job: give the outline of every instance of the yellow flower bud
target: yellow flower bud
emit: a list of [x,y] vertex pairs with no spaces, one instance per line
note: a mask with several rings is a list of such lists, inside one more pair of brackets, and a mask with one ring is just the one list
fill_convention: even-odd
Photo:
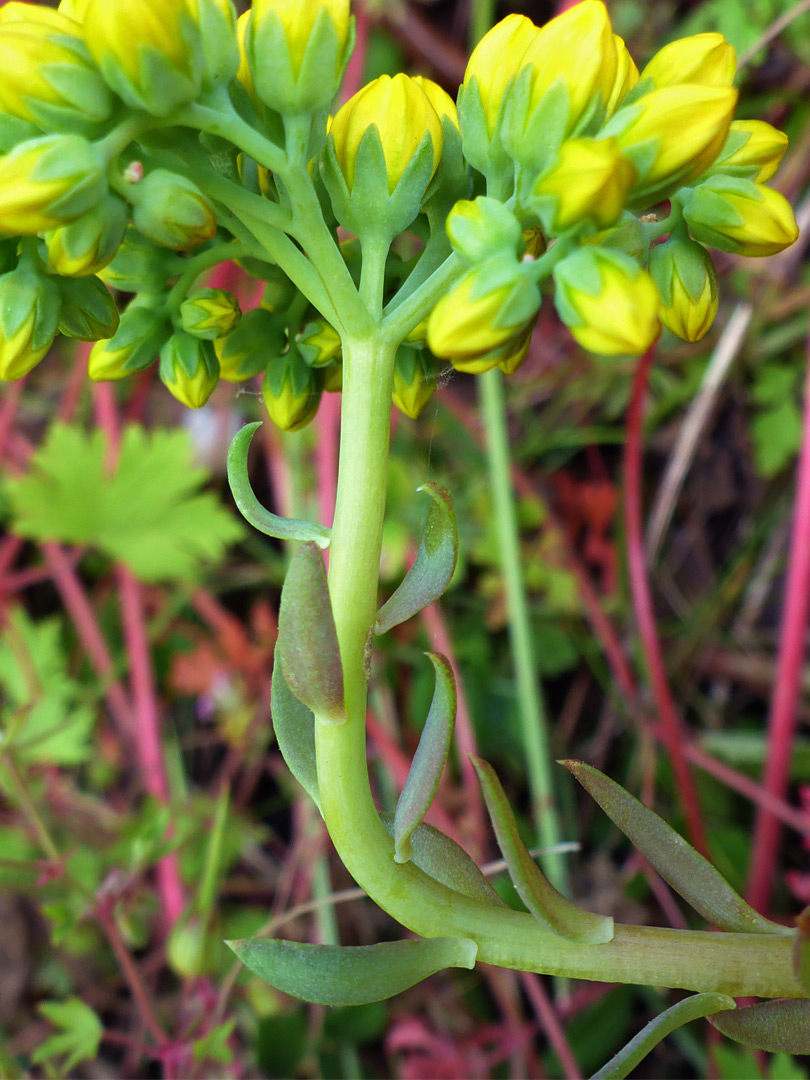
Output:
[[624,98],[639,81],[639,74],[638,69],[629,52],[623,39],[617,35],[613,35],[617,53],[617,68],[613,86],[609,95],[606,108],[606,117],[611,117],[621,104]]
[[211,342],[198,339],[187,333],[174,333],[160,352],[160,377],[175,398],[188,407],[194,409],[201,408],[209,399],[219,380],[219,365]]
[[504,352],[503,358],[499,361],[497,366],[508,376],[515,374],[525,361],[528,355],[536,322],[532,319],[522,332],[517,335],[502,352]]
[[105,162],[90,143],[76,135],[52,135],[21,144],[8,155],[0,159],[0,231],[18,235],[32,235],[58,227],[79,217],[104,198],[107,188]]
[[106,81],[129,106],[164,117],[197,96],[201,88],[204,69],[200,31],[187,0],[89,0],[84,22],[85,40],[91,55],[98,65]]
[[493,136],[507,88],[522,68],[524,54],[537,35],[538,29],[531,20],[522,15],[512,14],[501,21],[486,34],[473,51],[467,66],[462,86],[466,89],[472,82],[476,83],[489,137]]
[[389,194],[393,193],[420,145],[426,137],[431,140],[433,161],[432,176],[441,158],[443,132],[439,116],[424,91],[414,79],[401,73],[392,78],[384,74],[366,86],[343,105],[334,118],[330,130],[338,163],[350,193],[354,185],[356,163],[361,141],[373,127],[378,133],[384,155]]
[[254,104],[258,106],[260,103],[256,93],[252,75],[245,48],[245,44],[247,29],[251,16],[251,11],[247,10],[237,19],[237,41],[239,49],[239,65],[236,75],[236,79],[242,86]]
[[346,56],[350,26],[350,0],[255,0],[246,32],[245,47],[256,92],[262,101],[277,111],[294,113],[327,108],[337,91]]
[[21,2],[13,0],[0,8],[0,25],[7,22],[40,23],[63,34],[80,35],[81,29],[75,16],[62,4],[57,11],[37,3]]
[[397,355],[394,375],[393,402],[398,409],[411,419],[417,419],[425,409],[435,393],[437,383],[435,366],[429,353],[425,350],[400,345]]
[[615,135],[623,153],[634,163],[640,178],[632,192],[635,196],[649,199],[688,184],[702,174],[714,161],[725,143],[737,99],[737,91],[729,87],[684,84],[651,91],[636,102],[619,110],[604,130],[604,135]]
[[241,311],[237,298],[231,293],[221,289],[206,288],[191,294],[182,304],[180,308],[181,325],[185,331],[198,338],[212,341],[225,336],[231,332],[241,318]]
[[425,93],[440,119],[446,116],[458,129],[459,124],[456,104],[447,92],[437,83],[422,76],[415,76],[413,81],[417,83]]
[[580,249],[557,265],[554,271],[556,309],[577,342],[586,350],[605,356],[626,355],[640,355],[648,349],[659,333],[658,311],[660,299],[655,283],[629,256],[599,248],[587,247]]
[[652,250],[648,266],[649,272],[657,286],[661,297],[659,317],[664,326],[683,340],[695,342],[701,339],[711,327],[717,313],[719,301],[717,277],[711,258],[702,246],[682,236],[676,236]]
[[88,359],[88,375],[94,381],[116,381],[129,376],[149,366],[155,359],[166,341],[170,331],[165,319],[138,297],[129,306],[120,319],[118,328],[113,337],[95,342]]
[[788,136],[765,122],[756,120],[732,121],[726,143],[712,170],[728,175],[741,176],[757,183],[765,183],[775,174],[788,146]]
[[80,37],[81,26],[57,12],[28,5],[18,5],[48,13],[49,17],[22,21],[16,18],[7,18],[0,23],[0,110],[45,129],[64,131],[73,130],[88,133],[110,116],[113,108],[113,98],[100,73],[92,62]]
[[322,376],[307,365],[293,346],[286,354],[271,358],[262,385],[262,396],[270,418],[283,431],[296,431],[308,424],[316,413],[319,405],[322,391]]
[[0,277],[0,379],[12,382],[23,377],[45,356],[57,332],[59,307],[59,293],[53,282],[21,267]]
[[607,10],[602,0],[583,0],[543,25],[529,46],[521,62],[521,67],[531,67],[531,75],[528,116],[535,112],[552,86],[559,81],[568,89],[569,109],[565,132],[570,133],[589,112],[595,99],[599,98],[604,108],[612,96],[618,65],[617,49]]
[[[429,317],[427,339],[430,349],[436,356],[449,358],[454,365],[476,359],[490,353],[510,341],[538,311],[540,300],[539,289],[511,256],[494,256],[486,262],[471,269],[439,301]],[[492,366],[499,361],[493,359]]]
[[317,319],[305,326],[297,342],[301,355],[310,366],[319,368],[328,366],[341,356],[341,340],[339,335],[333,327],[323,319]]
[[342,392],[343,384],[343,368],[342,359],[322,369],[323,385],[323,391],[330,393],[338,393]]
[[454,250],[466,261],[471,264],[479,263],[493,255],[506,252],[516,256],[522,252],[524,242],[520,223],[513,213],[499,201],[485,196],[480,196],[474,200],[461,200],[455,203],[447,217],[445,228]]
[[537,180],[534,186],[529,204],[537,213],[549,233],[561,233],[582,221],[589,220],[602,229],[615,223],[624,209],[627,196],[637,176],[634,166],[621,154],[616,139],[571,139],[562,144],[555,164]]
[[127,209],[122,200],[110,194],[97,206],[73,222],[46,235],[49,265],[59,274],[71,277],[90,276],[96,274],[110,263],[118,252],[127,228]]
[[684,217],[695,240],[714,248],[749,257],[761,257],[777,253],[794,243],[798,236],[798,228],[791,206],[781,194],[764,185],[745,180],[720,175],[708,178],[691,192],[684,206]]
[[266,310],[259,308],[246,312],[233,330],[226,336],[216,339],[213,343],[215,352],[220,365],[220,378],[230,382],[244,381],[264,371],[270,358],[281,353],[285,343],[285,336],[279,322]]
[[657,52],[641,73],[641,80],[650,79],[655,89],[688,83],[715,86],[731,86],[736,73],[736,55],[734,49],[720,33],[702,33],[677,40],[665,46]]
[[58,12],[67,16],[80,23],[84,22],[87,10],[89,6],[90,0],[61,0],[58,7]]

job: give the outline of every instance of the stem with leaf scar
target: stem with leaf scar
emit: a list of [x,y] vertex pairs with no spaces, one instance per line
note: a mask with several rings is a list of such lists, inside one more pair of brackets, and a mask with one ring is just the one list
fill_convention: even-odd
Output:
[[315,728],[318,781],[323,815],[338,854],[356,881],[376,903],[409,929],[425,938],[459,936],[476,942],[478,960],[503,967],[585,979],[648,984],[742,996],[805,998],[806,994],[792,969],[792,938],[761,934],[708,932],[616,925],[614,940],[603,944],[581,944],[549,931],[532,916],[469,898],[438,882],[412,863],[394,862],[394,845],[379,817],[372,798],[366,762],[365,723],[368,645],[376,612],[381,535],[385,504],[394,348],[382,335],[345,343],[340,467],[335,518],[332,530],[329,582],[333,613],[343,668],[347,720],[342,724],[316,717]]

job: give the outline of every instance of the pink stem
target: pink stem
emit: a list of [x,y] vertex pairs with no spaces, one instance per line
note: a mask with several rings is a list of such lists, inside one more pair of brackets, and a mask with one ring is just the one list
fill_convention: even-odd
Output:
[[703,822],[693,777],[683,751],[685,731],[670,689],[657,628],[651,592],[645,562],[643,539],[642,489],[643,429],[644,403],[655,345],[640,358],[635,373],[627,419],[624,461],[624,491],[627,558],[634,612],[656,704],[661,720],[665,744],[669,754],[691,841],[704,856],[708,850]]
[[360,8],[356,14],[356,40],[355,47],[346,70],[341,91],[341,100],[344,101],[353,96],[359,89],[362,83],[366,60],[370,25],[370,17],[364,9]]
[[316,462],[318,483],[319,519],[326,527],[331,527],[334,516],[338,468],[338,449],[340,425],[341,395],[328,393],[323,396],[317,415],[318,436],[316,448]]
[[[807,625],[810,612],[810,339],[808,345],[808,374],[806,379],[803,423],[803,440],[799,458],[795,510],[792,527],[776,676],[768,724],[768,747],[763,781],[765,790],[776,797],[784,799],[788,788],[792,747],[796,726],[796,716],[806,644]],[[755,824],[748,896],[753,906],[765,912],[769,907],[780,849],[782,825],[777,816],[761,808]]]
[[521,973],[520,977],[524,990],[547,1037],[560,1062],[564,1075],[570,1080],[581,1080],[582,1074],[564,1031],[562,1024],[539,976],[529,973]]

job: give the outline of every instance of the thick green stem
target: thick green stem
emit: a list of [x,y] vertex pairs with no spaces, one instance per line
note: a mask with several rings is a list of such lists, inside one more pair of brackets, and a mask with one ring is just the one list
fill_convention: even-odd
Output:
[[460,936],[473,939],[479,946],[478,960],[504,967],[586,979],[648,984],[737,995],[807,997],[793,973],[790,938],[617,926],[615,940],[603,945],[579,945],[546,930],[534,917],[470,899],[436,882],[411,863],[395,864],[392,842],[381,823],[372,799],[367,768],[365,731],[367,652],[376,611],[380,548],[385,498],[395,342],[382,335],[344,342],[344,385],[340,470],[329,573],[331,600],[344,669],[347,721],[337,726],[316,720],[316,748],[319,786],[324,819],[340,858],[361,888],[397,921],[423,937]]
[[[540,842],[544,847],[552,848],[560,843],[562,837],[554,798],[549,731],[542,689],[537,679],[530,618],[523,576],[517,516],[511,476],[511,468],[502,374],[497,368],[480,375],[479,384],[481,410],[485,427],[494,523],[497,534],[506,598],[510,641],[514,660],[521,735],[526,755],[533,816]],[[559,854],[547,853],[541,857],[543,868],[550,881],[563,893],[568,893],[568,879],[564,857]]]

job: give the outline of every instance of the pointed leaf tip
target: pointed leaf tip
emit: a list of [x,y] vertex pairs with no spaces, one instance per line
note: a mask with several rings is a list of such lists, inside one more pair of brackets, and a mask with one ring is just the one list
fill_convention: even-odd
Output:
[[227,469],[229,485],[237,507],[246,520],[257,529],[267,535],[284,540],[309,541],[316,543],[321,549],[330,545],[330,530],[320,524],[277,516],[263,507],[254,494],[250,482],[248,468],[248,453],[253,436],[262,423],[255,422],[243,426],[232,440],[227,457]]
[[439,971],[449,967],[474,968],[478,948],[474,941],[464,938],[442,938],[387,942],[369,946],[316,945],[275,939],[255,938],[226,942],[248,969],[280,991],[309,1002],[325,1005],[360,1005],[389,998],[407,989]]
[[499,846],[516,889],[527,908],[538,920],[550,926],[554,931],[567,939],[592,944],[605,944],[614,938],[614,925],[612,917],[599,915],[580,909],[555,889],[534,861],[521,838],[514,815],[495,771],[484,759],[470,756],[475,768]]
[[411,835],[426,813],[435,797],[451,744],[457,707],[457,692],[452,668],[446,657],[437,653],[426,653],[435,670],[435,689],[428,715],[408,775],[397,803],[394,821],[395,861],[400,863],[407,862],[412,856]]
[[800,1054],[810,1054],[810,1000],[796,999],[776,999],[718,1014],[709,1019],[713,1026],[727,1037],[752,1048],[775,1053]]
[[281,596],[276,651],[286,681],[293,695],[313,712],[319,721],[340,725],[346,718],[344,698],[343,672],[325,568],[319,549],[314,542],[305,542],[298,547],[291,559]]
[[708,921],[725,930],[744,933],[759,933],[788,936],[794,932],[765,918],[748,905],[713,866],[656,813],[648,808],[618,784],[591,766],[575,759],[561,762],[577,779],[611,819],[668,884]]
[[422,485],[418,490],[426,492],[432,499],[418,551],[412,566],[394,593],[378,612],[374,633],[380,635],[410,618],[437,600],[447,588],[455,570],[458,552],[458,533],[452,496],[448,490],[438,483],[431,481]]

